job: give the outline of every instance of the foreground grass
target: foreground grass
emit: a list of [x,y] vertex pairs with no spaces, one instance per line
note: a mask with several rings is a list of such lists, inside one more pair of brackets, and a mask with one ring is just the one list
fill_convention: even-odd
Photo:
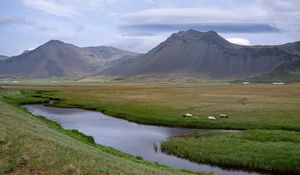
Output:
[[[96,145],[91,137],[86,136],[77,131],[71,130],[64,130],[57,124],[42,117],[35,117],[17,107],[17,103],[13,104],[8,104],[3,102],[2,95],[17,95],[18,91],[5,91],[0,88],[0,174],[131,174],[193,174],[186,171],[181,171],[150,163],[128,155],[107,147]],[[32,97],[31,102],[38,102],[38,98]]]
[[[223,129],[269,129],[292,130],[300,131],[300,88],[300,84],[295,84],[279,86],[273,85],[252,85],[246,86],[233,84],[212,84],[208,85],[196,84],[125,84],[127,83],[119,84],[114,83],[102,84],[92,84],[75,83],[71,84],[21,85],[16,85],[12,86],[8,85],[2,87],[12,90],[23,90],[22,94],[14,95],[16,94],[7,95],[7,97],[22,104],[23,103],[44,101],[50,98],[62,100],[54,105],[62,107],[75,107],[100,111],[110,115],[145,124],[160,125],[175,127],[206,128]],[[215,121],[208,121],[207,116],[212,115],[217,116],[223,112],[231,117],[227,119],[218,119]],[[191,113],[199,118],[184,118],[180,116],[186,113]]]
[[273,172],[287,174],[300,174],[300,133],[296,132],[285,131],[251,130],[252,131],[247,131],[228,133],[221,133],[219,132],[203,134],[197,134],[189,136],[174,137],[162,144],[163,151],[184,158],[197,162],[204,163],[210,163],[229,167],[233,167],[249,169],[253,169]]

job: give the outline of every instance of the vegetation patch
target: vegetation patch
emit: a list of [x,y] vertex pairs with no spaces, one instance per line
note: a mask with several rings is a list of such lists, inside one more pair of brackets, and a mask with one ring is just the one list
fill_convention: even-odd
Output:
[[36,103],[44,102],[44,100],[39,101],[35,98],[44,99],[40,97],[34,97],[26,98],[26,95],[31,94],[31,92],[22,93],[16,90],[8,90],[0,89],[0,170],[0,174],[91,174],[163,174],[167,175],[180,174],[204,174],[202,173],[193,173],[189,171],[172,169],[158,164],[147,162],[138,157],[137,158],[108,147],[97,145],[92,137],[87,136],[76,130],[64,130],[60,125],[41,116],[33,116],[23,109],[19,108],[19,104]]
[[[248,85],[228,84],[157,84],[107,83],[99,84],[95,83],[80,84],[42,85],[3,86],[2,95],[5,101],[16,106],[34,103],[48,103],[50,99],[57,101],[49,105],[63,107],[73,107],[99,111],[109,115],[145,124],[179,127],[221,129],[238,129],[246,131],[228,132],[219,132],[172,138],[162,145],[164,151],[197,162],[214,164],[227,167],[232,167],[288,174],[299,174],[300,141],[299,133],[300,129],[300,95],[299,84],[274,85],[270,84],[252,84]],[[64,130],[56,124],[39,117],[34,119],[69,137],[78,140],[82,143],[110,154],[124,158],[138,163],[147,164],[138,157],[136,158],[117,151],[111,148],[101,146],[94,144],[92,139],[87,136],[83,136],[80,132]],[[187,113],[192,113],[193,117],[181,117]],[[208,120],[208,116],[214,116],[217,120]],[[219,114],[226,114],[228,118],[221,118]]]
[[[279,130],[300,131],[300,119],[298,115],[300,112],[300,93],[298,84],[282,85],[284,86],[262,84],[258,85],[246,85],[210,84],[206,85],[198,84],[134,84],[117,84],[113,83],[97,84],[80,84],[46,85],[27,85],[7,87],[6,88],[17,91],[21,89],[21,93],[14,93],[6,95],[6,100],[11,100],[18,104],[41,103],[48,103],[49,99],[57,102],[49,105],[60,107],[73,107],[99,111],[109,115],[144,124],[178,127],[212,129],[237,129],[241,130],[250,129],[264,129]],[[192,113],[194,117],[181,117],[187,113]],[[217,117],[215,121],[208,120],[208,116],[212,116]],[[229,116],[228,118],[219,118],[220,114],[225,114]]]
[[174,137],[165,142],[161,145],[164,152],[171,154],[197,162],[202,163],[210,163],[222,166],[265,171],[286,174],[300,174],[300,133],[296,132],[276,130],[277,131],[267,130],[248,130],[250,131],[232,132],[213,132],[205,134],[199,134],[188,136]]

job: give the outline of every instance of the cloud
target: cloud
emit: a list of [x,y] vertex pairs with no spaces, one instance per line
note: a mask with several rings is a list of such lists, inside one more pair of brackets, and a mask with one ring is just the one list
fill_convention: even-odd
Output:
[[244,38],[225,38],[226,40],[232,43],[240,45],[250,45],[250,41],[248,39]]
[[[276,32],[280,30],[271,24],[264,21],[262,17],[265,16],[265,12],[255,8],[251,7],[246,7],[238,9],[224,9],[213,7],[209,8],[161,8],[146,10],[120,15],[120,20],[119,29],[123,32],[129,34],[138,33],[140,32],[145,33],[149,33],[173,31],[184,30],[192,28],[198,30],[206,31],[209,30],[214,30],[218,32],[225,33],[229,32],[246,33]],[[252,13],[243,13],[246,11],[252,11]]]
[[257,0],[257,6],[266,11],[266,20],[270,21],[272,23],[278,28],[279,28],[284,31],[289,35],[295,35],[299,37],[300,35],[300,1],[298,0]]
[[52,15],[58,16],[69,17],[74,16],[76,13],[75,9],[73,7],[66,4],[60,3],[54,0],[22,0],[22,1],[26,6],[48,13]]
[[206,31],[213,30],[217,32],[224,33],[253,33],[274,32],[279,32],[279,29],[267,24],[253,23],[199,23],[197,24],[149,24],[131,25],[127,25],[119,26],[119,28],[124,34],[131,35],[153,35],[156,33],[164,32],[177,31],[192,29],[198,30],[201,31]]
[[58,29],[54,27],[44,26],[40,25],[32,21],[26,19],[26,18],[8,17],[3,17],[5,18],[0,18],[0,28],[14,26],[18,26],[22,27],[35,29],[35,30],[44,32],[49,31],[55,31]]

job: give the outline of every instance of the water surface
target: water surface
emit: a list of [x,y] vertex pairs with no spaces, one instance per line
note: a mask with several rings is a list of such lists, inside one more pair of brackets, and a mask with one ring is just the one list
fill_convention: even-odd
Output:
[[64,129],[76,129],[87,135],[93,136],[97,144],[99,144],[112,147],[126,153],[137,156],[141,156],[145,160],[155,162],[175,168],[186,169],[194,171],[198,171],[213,172],[219,175],[257,175],[260,173],[249,172],[238,170],[228,170],[215,166],[204,164],[199,164],[160,152],[160,143],[170,137],[183,134],[189,134],[195,132],[208,132],[212,130],[200,130],[180,128],[174,128],[154,126],[144,125],[108,116],[98,112],[72,108],[63,108],[51,107],[40,105],[24,105],[22,106],[34,115],[43,116],[60,124]]

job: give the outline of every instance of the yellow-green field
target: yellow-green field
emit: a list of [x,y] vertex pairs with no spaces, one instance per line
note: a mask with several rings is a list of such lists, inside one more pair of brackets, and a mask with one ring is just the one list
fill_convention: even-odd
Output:
[[[170,126],[176,126],[200,128],[250,129],[274,129],[295,130],[300,131],[300,85],[294,84],[279,86],[268,84],[251,85],[247,86],[234,84],[213,84],[209,85],[197,84],[80,84],[72,83],[74,84],[52,85],[44,85],[2,86],[8,89],[26,90],[24,96],[43,96],[47,98],[61,99],[57,106],[72,106],[101,111],[105,113],[137,122],[141,123]],[[208,121],[207,118],[210,114],[217,117],[222,113],[229,115],[228,119],[218,119],[215,121]],[[183,118],[182,115],[186,113],[191,113],[198,118]],[[43,92],[39,90],[47,91],[52,90],[51,92]]]
[[[253,84],[249,85],[233,84],[215,84],[148,83],[66,83],[64,84],[31,84],[15,85],[3,84],[2,101],[16,106],[31,103],[45,103],[50,99],[58,101],[53,105],[64,107],[76,107],[100,111],[110,115],[141,123],[177,127],[202,128],[229,129],[237,129],[250,130],[233,133],[216,133],[205,135],[195,135],[184,137],[175,137],[164,143],[163,148],[166,152],[198,162],[241,168],[267,171],[281,173],[296,174],[300,173],[300,144],[300,84],[273,85],[269,84]],[[149,166],[158,171],[162,171],[168,173],[172,170]],[[185,118],[181,116],[186,113],[192,113],[195,117]],[[206,118],[210,115],[216,116],[217,120],[211,121]],[[221,113],[227,114],[229,118],[218,118]],[[63,131],[59,134],[71,136]],[[114,152],[110,153],[114,156],[119,155]],[[142,163],[138,165],[149,167]],[[90,151],[87,146],[85,151]],[[183,173],[175,171],[171,173]],[[126,161],[131,158],[125,157]]]

